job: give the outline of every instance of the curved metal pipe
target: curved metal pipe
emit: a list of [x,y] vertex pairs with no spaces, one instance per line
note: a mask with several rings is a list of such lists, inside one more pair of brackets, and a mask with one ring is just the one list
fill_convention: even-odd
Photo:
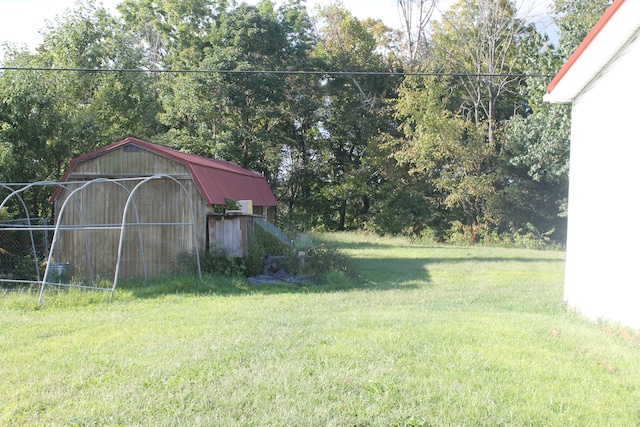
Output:
[[[173,177],[166,174],[157,174],[144,179],[135,186],[131,192],[124,208],[118,252],[112,291],[111,297],[112,299],[116,288],[119,275],[123,245],[127,214],[130,202],[132,201],[135,194],[143,185],[150,181],[158,179],[167,179],[171,180],[177,184],[186,196],[190,210],[191,221],[190,225],[192,226],[195,248],[199,279],[202,280],[202,273],[200,263],[198,242],[195,218],[193,207],[192,199],[183,184]],[[143,254],[143,256],[143,266],[145,263]],[[138,228],[139,226],[139,218],[138,220]]]

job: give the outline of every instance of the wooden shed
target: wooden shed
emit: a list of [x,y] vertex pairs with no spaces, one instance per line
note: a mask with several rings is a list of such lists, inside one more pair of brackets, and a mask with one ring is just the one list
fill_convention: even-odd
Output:
[[636,169],[640,151],[640,140],[637,121],[637,103],[640,96],[640,0],[615,0],[548,86],[545,101],[556,103],[568,103],[572,104],[567,248],[564,297],[568,304],[589,318],[619,322],[640,329],[640,276],[637,269],[640,229],[635,222],[637,211],[637,197],[640,179]]
[[[257,216],[273,221],[277,201],[263,176],[227,162],[196,156],[133,138],[126,139],[73,159],[63,177],[64,187],[58,187],[52,195],[57,222],[60,226],[53,256],[56,263],[69,264],[71,272],[76,276],[89,275],[93,277],[112,276],[120,253],[119,277],[136,277],[160,275],[174,268],[180,255],[210,247],[215,244],[230,246],[236,255],[241,255],[250,235],[246,222]],[[228,199],[243,202],[245,210],[241,212],[219,213]]]

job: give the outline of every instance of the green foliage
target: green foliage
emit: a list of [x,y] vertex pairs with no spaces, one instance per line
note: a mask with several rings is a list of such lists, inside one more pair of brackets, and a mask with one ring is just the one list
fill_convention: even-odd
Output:
[[493,176],[492,171],[496,156],[495,148],[487,141],[485,131],[447,109],[447,100],[440,97],[441,89],[448,82],[429,77],[408,82],[401,90],[397,116],[403,120],[402,129],[407,137],[398,144],[398,150],[394,155],[400,162],[408,164],[413,173],[420,174],[434,186],[435,190],[444,196],[442,206],[449,209],[460,209],[465,215],[464,221],[469,224],[476,224],[487,220],[486,201],[494,190]]
[[259,227],[255,227],[252,240],[248,248],[248,253],[245,262],[247,274],[249,276],[262,275],[264,268],[264,259],[265,255],[293,257],[292,248],[286,245]]
[[[45,265],[41,253],[36,259],[34,256],[31,237],[33,237],[36,247],[46,244],[44,235],[40,232],[36,232],[31,236],[29,232],[16,230],[2,230],[0,233],[0,274],[4,279],[29,280],[33,281],[38,280],[38,273],[43,274]],[[18,284],[12,282],[9,286],[13,288]]]
[[541,232],[532,223],[526,223],[523,227],[519,228],[512,226],[508,231],[500,232],[497,228],[482,224],[474,226],[466,225],[459,222],[454,222],[448,232],[446,238],[446,243],[465,246],[478,244],[484,246],[490,246],[510,248],[519,248],[543,250],[561,250],[565,247],[552,237],[557,230],[551,229],[545,232]]
[[235,276],[242,277],[245,275],[245,264],[242,258],[230,256],[223,250],[215,250],[202,253],[200,259],[202,269],[204,273],[211,274],[216,274],[233,277]]
[[238,210],[240,209],[240,206],[237,201],[225,197],[225,204],[223,205],[214,205],[212,210],[216,213],[223,214],[227,211]]
[[295,240],[295,249],[286,245],[260,229],[261,233],[256,233],[254,239],[249,248],[249,254],[246,261],[248,275],[259,275],[263,273],[264,257],[267,254],[277,257],[277,266],[284,269],[290,275],[305,277],[314,283],[324,286],[341,286],[358,285],[363,283],[363,279],[353,266],[349,257],[335,248],[326,247],[323,243],[314,244],[308,235],[299,235]]
[[[308,281],[320,285],[339,286],[358,285],[363,283],[362,278],[346,255],[334,248],[325,247],[321,244],[314,246],[309,238],[301,238],[296,240],[300,242],[300,246],[296,250],[286,245],[257,226],[254,231],[253,238],[249,245],[247,256],[243,258],[229,256],[225,251],[213,250],[200,252],[200,263],[203,274],[240,278],[262,275],[264,271],[265,261],[265,256],[269,255],[275,258],[278,268],[283,269],[288,275],[306,277]],[[194,254],[183,254],[177,264],[179,268],[176,274],[191,276],[197,271],[197,260]]]
[[[222,70],[226,72],[159,73],[23,71],[5,70],[0,74],[0,181],[21,182],[59,179],[71,158],[130,135],[199,155],[224,159],[263,174],[280,202],[278,221],[292,230],[367,230],[382,234],[419,236],[425,229],[434,239],[443,240],[454,220],[471,229],[481,227],[501,235],[533,225],[538,230],[556,230],[550,238],[561,244],[565,235],[568,165],[569,110],[567,106],[550,106],[541,102],[548,80],[534,75],[555,73],[609,4],[608,0],[555,0],[553,15],[561,36],[557,47],[517,10],[518,1],[461,0],[447,9],[437,21],[422,23],[430,37],[412,46],[410,69],[454,75],[423,78],[379,74],[388,71],[403,71],[401,37],[375,20],[359,20],[341,4],[320,7],[311,18],[304,2],[295,0],[279,4],[268,1],[252,4],[212,0],[123,0],[116,17],[92,0],[84,0],[48,24],[36,53],[9,47],[3,61],[6,66],[49,69],[61,67],[168,70]],[[32,216],[50,217],[53,213],[44,191],[27,201]],[[277,74],[258,71],[337,71],[341,74]],[[252,256],[249,270],[259,271],[259,256]]]
[[231,256],[224,250],[219,250],[213,249],[208,251],[204,250],[199,253],[197,258],[195,253],[184,253],[180,255],[177,265],[176,274],[182,276],[189,276],[196,275],[198,270],[198,259],[199,261],[201,270],[203,274],[219,275],[231,277],[244,277],[246,269],[243,258]]
[[[534,223],[537,230],[556,230],[550,238],[560,244],[566,240],[566,202],[568,195],[569,165],[570,106],[543,103],[542,99],[546,91],[546,82],[541,79],[526,78],[518,90],[523,99],[522,108],[504,126],[505,143],[503,148],[504,158],[500,164],[501,181],[494,196],[490,201],[491,209],[496,213],[497,225],[501,233],[509,233],[513,229],[525,229]],[[525,71],[532,74],[541,72],[553,73],[561,67],[562,61],[558,52],[549,45],[548,38],[542,36],[530,27],[521,43],[519,55]]]
[[[313,199],[311,215],[320,217],[321,227],[330,230],[359,229],[369,212],[371,191],[375,191],[375,182],[372,178],[376,172],[366,161],[367,151],[381,132],[392,131],[394,124],[388,113],[388,98],[392,97],[400,80],[372,75],[356,75],[343,74],[329,76],[322,87],[323,103],[319,110],[318,121],[321,125],[320,140],[320,151],[323,167],[320,171],[324,185]],[[369,71],[376,72],[387,71],[387,66],[382,55],[376,49],[376,38],[371,27],[360,21],[340,5],[332,5],[320,9],[318,18],[320,30],[315,55],[323,61],[326,67],[344,72],[353,71]]]
[[460,0],[444,13],[441,22],[434,22],[430,42],[433,46],[430,69],[458,74],[451,82],[452,94],[448,108],[457,115],[473,122],[476,128],[486,124],[486,137],[489,145],[500,145],[495,133],[499,130],[499,122],[513,115],[513,104],[518,100],[514,96],[514,89],[518,84],[518,79],[513,75],[519,72],[521,66],[518,55],[518,43],[526,29],[525,22],[518,18],[516,3],[509,1],[471,0]]
[[553,6],[555,17],[555,22],[560,32],[560,36],[558,51],[563,60],[569,59],[569,57],[586,36],[610,4],[612,0],[555,0]]
[[[154,91],[149,89],[153,82],[151,76],[141,73],[93,73],[46,71],[3,71],[0,75],[0,139],[3,143],[1,159],[0,178],[1,182],[30,182],[42,180],[59,180],[71,158],[131,134],[141,137],[149,137],[157,132],[155,113],[159,110]],[[51,69],[58,68],[114,68],[133,69],[145,66],[138,42],[129,34],[101,7],[90,1],[77,3],[76,7],[50,23],[44,33],[44,41],[35,55],[25,50],[9,49],[4,61],[7,66]],[[46,204],[47,196],[43,190],[34,201],[29,201],[31,216],[52,217],[51,207]]]
[[[511,75],[520,71],[532,74],[555,72],[562,64],[561,56],[548,41],[548,37],[539,34],[534,26],[520,20],[512,2],[465,1],[459,2],[445,13],[441,22],[434,23],[432,36],[433,54],[428,66],[437,71],[448,70],[463,75],[446,78],[407,79],[399,94],[396,111],[404,137],[398,140],[393,154],[400,164],[409,166],[408,172],[419,176],[433,187],[428,199],[439,204],[439,210],[448,209],[448,221],[442,221],[437,227],[440,235],[446,232],[464,241],[475,242],[484,235],[508,235],[532,225],[537,229],[556,230],[551,240],[562,243],[566,235],[566,220],[563,216],[567,198],[570,118],[567,106],[550,106],[542,103],[546,82],[536,77],[515,78]],[[465,225],[453,232],[447,229],[450,221]],[[434,222],[423,220],[424,225],[433,228]],[[484,72],[487,76],[464,75]],[[508,245],[510,239],[502,239]]]
[[32,254],[27,254],[20,256],[13,256],[14,270],[13,268],[12,274],[14,278],[25,280],[37,280],[38,278],[36,272],[36,263],[38,263],[38,268],[40,268],[41,275],[44,271],[40,264],[40,260],[35,260]]

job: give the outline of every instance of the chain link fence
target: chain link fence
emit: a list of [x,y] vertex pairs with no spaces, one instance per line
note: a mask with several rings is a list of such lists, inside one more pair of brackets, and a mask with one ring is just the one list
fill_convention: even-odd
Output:
[[53,229],[54,220],[50,218],[36,218],[29,221],[25,219],[7,220],[0,220],[0,281],[0,287],[4,286],[12,280],[29,281],[39,281],[44,271],[44,264],[49,252],[53,235]]

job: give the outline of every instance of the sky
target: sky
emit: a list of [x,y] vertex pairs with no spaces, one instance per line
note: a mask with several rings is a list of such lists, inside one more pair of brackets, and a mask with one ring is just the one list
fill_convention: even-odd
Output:
[[[0,0],[0,59],[3,55],[4,50],[1,46],[6,42],[16,43],[19,47],[24,45],[33,51],[42,41],[40,30],[46,27],[46,21],[53,21],[55,17],[63,14],[66,9],[73,8],[76,0]],[[369,18],[381,19],[387,25],[396,28],[400,28],[400,20],[395,0],[343,0],[344,6],[360,19]],[[518,4],[522,10],[531,10],[530,16],[540,16],[544,14],[552,0],[518,0]],[[122,0],[99,0],[108,10],[115,11],[116,7]],[[328,4],[332,0],[306,0],[309,8],[316,4],[323,5]],[[444,8],[451,4],[454,0],[441,0],[442,4],[439,8]],[[544,28],[546,24],[542,23],[541,31],[548,31]],[[250,0],[249,4],[258,0]]]

